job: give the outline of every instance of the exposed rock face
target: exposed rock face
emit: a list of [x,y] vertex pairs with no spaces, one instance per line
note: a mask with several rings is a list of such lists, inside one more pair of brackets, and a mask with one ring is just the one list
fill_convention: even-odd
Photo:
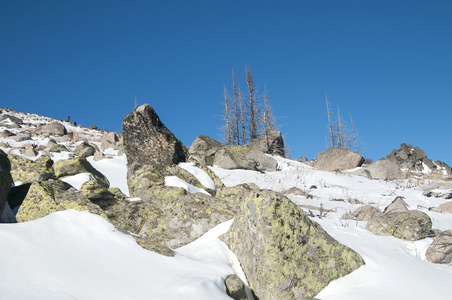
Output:
[[46,124],[41,126],[36,129],[35,129],[34,133],[38,135],[49,136],[62,136],[68,133],[65,127],[65,126],[58,122],[51,122],[53,123]]
[[406,179],[406,173],[402,171],[397,163],[388,159],[383,159],[376,161],[365,167],[365,169],[370,173],[370,178],[384,180],[402,180]]
[[260,171],[260,172],[269,171],[269,172],[277,170],[277,164],[276,160],[268,156],[261,152],[254,149],[249,146],[245,145],[238,146],[227,146],[217,151],[216,151],[213,163],[213,165],[226,169],[240,169]]
[[403,199],[405,198],[401,197],[396,197],[392,203],[385,208],[383,212],[384,214],[395,213],[404,213],[409,211],[408,206],[408,205]]
[[233,274],[234,275],[228,275],[225,280],[226,291],[228,296],[235,300],[246,300],[248,299],[246,293],[244,284],[241,280],[237,275]]
[[271,131],[266,135],[264,134],[255,139],[251,141],[250,146],[260,152],[264,153],[277,155],[285,157],[285,152],[284,141],[282,135],[280,131]]
[[190,147],[188,151],[191,160],[195,161],[203,165],[213,165],[213,162],[216,151],[225,146],[224,144],[205,135],[199,135],[194,141]]
[[124,139],[124,150],[127,157],[127,166],[128,170],[127,177],[128,184],[131,195],[142,197],[146,190],[153,186],[163,184],[165,175],[163,171],[169,166],[185,161],[186,157],[186,149],[182,143],[174,136],[160,120],[154,110],[148,103],[137,108],[132,112],[126,115],[122,124]]
[[8,159],[7,155],[1,150],[0,151],[0,217],[2,216],[4,208],[5,208],[7,202],[7,198],[13,183],[13,180],[10,173],[11,167],[10,162]]
[[55,177],[60,178],[70,176],[82,173],[91,173],[98,183],[104,187],[108,188],[110,184],[107,178],[101,173],[92,166],[86,159],[82,158],[70,158],[72,159],[60,160],[55,162],[53,167],[55,172]]
[[348,149],[338,148],[330,148],[330,149],[320,152],[317,157],[317,161],[313,168],[320,170],[333,172],[356,168],[362,165],[365,159],[360,155]]
[[105,150],[109,148],[111,148],[117,150],[122,144],[122,139],[120,135],[114,132],[108,132],[103,134],[101,141],[101,150]]
[[53,166],[53,162],[50,157],[46,155],[42,155],[34,161],[27,159],[17,155],[12,154],[8,156],[11,163],[11,174],[14,180],[15,181],[19,181],[23,183],[30,183],[34,181],[44,181],[56,178],[52,166]]
[[230,230],[221,238],[237,256],[246,275],[251,288],[259,299],[310,299],[323,289],[328,283],[355,270],[364,263],[361,257],[355,252],[337,242],[318,225],[310,220],[301,209],[281,194],[270,191],[265,190],[252,193],[241,206],[241,211],[235,219]]
[[386,158],[391,161],[399,165],[401,169],[405,169],[414,172],[422,172],[424,173],[429,172],[438,173],[442,175],[452,175],[452,171],[450,167],[446,164],[440,161],[434,162],[432,160],[428,159],[426,155],[420,148],[409,145],[402,143],[400,150],[393,150]]
[[92,203],[85,197],[71,186],[68,184],[59,180],[51,180],[53,181],[39,182],[33,182],[23,202],[18,211],[16,217],[19,222],[25,222],[38,219],[48,215],[54,212],[69,209],[74,209],[82,211],[88,210],[92,213],[100,215],[106,218],[106,216],[102,210],[98,205]]
[[90,180],[84,183],[83,183],[79,191],[82,195],[89,199],[92,202],[99,205],[103,209],[113,204],[114,204],[115,195],[113,194],[107,189],[95,181],[94,180]]
[[448,264],[452,263],[452,229],[439,235],[430,246],[427,250],[426,255],[426,259],[431,262],[436,263],[444,264]]
[[74,151],[74,153],[75,155],[81,158],[86,158],[95,154],[96,150],[93,146],[86,142],[82,142],[79,146],[78,145]]

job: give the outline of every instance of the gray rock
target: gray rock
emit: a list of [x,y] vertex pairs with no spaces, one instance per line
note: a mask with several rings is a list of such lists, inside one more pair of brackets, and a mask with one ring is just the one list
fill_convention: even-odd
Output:
[[287,198],[281,194],[266,190],[252,192],[240,207],[240,212],[235,218],[230,230],[225,234],[221,238],[235,254],[239,260],[251,288],[259,299],[311,299],[333,280],[348,274],[364,264],[362,258],[355,252],[337,242],[316,223],[310,220],[303,211]]
[[82,158],[69,158],[71,159],[60,160],[54,163],[53,167],[56,177],[59,178],[70,176],[82,173],[89,173],[93,175],[93,176],[100,185],[108,189],[110,184],[107,178],[101,173],[92,166],[86,159]]
[[2,123],[6,123],[8,120],[13,123],[17,124],[21,124],[23,123],[22,119],[19,118],[11,115],[6,114],[2,114],[1,116],[0,114],[0,122]]
[[120,135],[114,132],[108,132],[104,133],[101,139],[101,149],[104,150],[111,148],[115,150],[117,150],[122,144],[122,139]]
[[57,143],[54,139],[49,139],[49,140],[45,149],[44,150],[44,151],[51,152],[58,152],[56,153],[63,152],[67,152],[69,151],[66,147],[62,145]]
[[452,264],[452,229],[439,235],[433,242],[427,250],[426,255],[427,260],[433,263],[448,264]]
[[403,200],[404,198],[399,196],[397,197],[396,197],[394,201],[384,209],[383,213],[385,214],[394,213],[404,213],[409,211],[408,206],[408,204]]
[[38,153],[34,148],[35,147],[29,146],[31,147],[27,147],[24,153],[25,156],[31,157],[35,157],[39,154]]
[[356,220],[361,221],[369,221],[371,218],[381,216],[381,211],[374,207],[370,205],[366,205],[356,209],[353,214]]
[[225,146],[224,144],[205,135],[199,135],[194,141],[188,150],[189,155],[191,161],[195,161],[203,165],[213,165],[214,157],[217,151]]
[[39,127],[34,130],[34,133],[38,135],[49,136],[62,136],[68,133],[65,127],[65,126],[58,122],[51,122],[53,123],[46,124]]
[[2,216],[4,208],[6,207],[8,194],[9,194],[13,181],[10,171],[11,169],[11,165],[7,155],[1,149],[0,152],[0,217]]
[[429,210],[440,213],[452,213],[452,202],[447,202],[443,203],[437,207],[430,208]]
[[406,173],[402,171],[397,163],[388,159],[382,159],[374,162],[364,168],[370,173],[370,178],[384,180],[402,180],[406,179]]
[[255,139],[251,140],[250,146],[256,150],[263,153],[270,154],[278,155],[285,158],[285,148],[283,139],[282,135],[280,131],[271,131],[266,135],[264,134]]
[[32,138],[31,134],[27,133],[20,133],[16,135],[15,139],[18,143],[19,142],[25,141],[33,139]]
[[330,148],[330,149],[320,152],[317,157],[317,161],[313,168],[320,170],[333,172],[337,171],[341,171],[358,167],[362,165],[365,159],[360,155],[348,149],[338,148]]
[[241,280],[236,274],[231,274],[233,275],[228,275],[225,280],[226,291],[228,296],[235,300],[247,300],[248,298],[246,294],[245,286],[243,282]]
[[94,147],[88,143],[87,142],[83,142],[78,146],[77,146],[73,153],[77,156],[81,158],[86,158],[95,154],[96,151]]
[[262,172],[267,171],[271,172],[277,170],[277,163],[275,159],[266,155],[261,152],[254,149],[247,145],[234,146],[230,145],[216,151],[214,159],[213,164],[221,168],[228,169],[241,169],[258,171]]
[[16,135],[10,131],[6,129],[4,130],[0,133],[0,137],[2,138],[6,138],[11,137]]

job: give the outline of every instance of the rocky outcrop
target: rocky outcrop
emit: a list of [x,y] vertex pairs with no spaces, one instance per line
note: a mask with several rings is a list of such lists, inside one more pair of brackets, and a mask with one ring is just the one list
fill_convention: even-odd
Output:
[[114,132],[107,132],[105,133],[104,133],[101,139],[101,150],[105,150],[109,148],[116,150],[122,145],[122,137],[118,134]]
[[348,149],[338,148],[331,148],[321,152],[317,156],[317,162],[315,163],[314,168],[320,170],[333,172],[337,171],[341,171],[354,168],[359,167],[364,163],[364,159],[361,155]]
[[402,180],[406,179],[407,174],[401,170],[398,164],[388,159],[382,159],[372,163],[364,168],[364,170],[367,170],[370,178],[374,179],[387,180]]
[[36,181],[32,183],[24,200],[18,211],[16,217],[19,222],[25,222],[38,219],[48,215],[54,212],[69,209],[84,211],[88,210],[92,213],[100,215],[106,218],[106,215],[98,205],[94,204],[71,186],[71,185],[59,180],[52,180],[44,182],[38,182]]
[[257,138],[252,140],[250,144],[251,147],[256,150],[263,153],[282,156],[280,157],[285,157],[285,150],[284,141],[282,135],[280,131],[270,131],[267,135],[263,134]]
[[251,288],[259,299],[311,299],[330,282],[355,270],[364,263],[361,257],[355,252],[337,242],[317,224],[310,220],[303,211],[283,195],[271,191],[263,190],[251,193],[241,206],[240,212],[234,221],[229,231],[225,234],[221,238],[236,255],[240,262]]
[[59,144],[53,139],[49,139],[49,140],[46,147],[43,151],[50,152],[58,152],[56,153],[63,152],[69,152],[69,150],[63,145]]
[[82,173],[91,173],[98,183],[104,187],[109,188],[110,183],[106,177],[92,166],[86,159],[82,158],[69,158],[71,159],[61,160],[55,162],[53,167],[55,174],[56,178],[60,178],[74,175]]
[[86,158],[95,154],[96,150],[93,146],[88,143],[84,141],[79,145],[77,146],[73,153],[77,156],[81,158]]
[[420,148],[409,145],[402,143],[400,149],[392,151],[386,158],[391,161],[397,164],[401,169],[416,173],[435,173],[448,176],[452,175],[452,169],[448,165],[444,163],[439,161],[433,162],[432,160],[428,159],[426,155]]
[[0,219],[1,217],[4,209],[7,204],[7,198],[11,188],[13,181],[11,174],[10,175],[11,166],[7,156],[1,149],[0,152]]
[[138,197],[142,197],[146,195],[146,190],[156,185],[162,185],[164,184],[165,170],[169,166],[185,161],[186,157],[186,149],[182,143],[176,138],[160,120],[154,110],[148,103],[137,108],[132,112],[126,115],[122,123],[124,142],[124,150],[127,157],[127,179],[130,192],[132,196]]
[[11,174],[15,182],[19,181],[23,183],[30,183],[34,181],[44,181],[56,178],[53,169],[53,162],[50,157],[46,155],[42,155],[34,161],[28,159],[17,155],[12,154],[8,156],[11,163]]
[[225,146],[224,144],[205,135],[200,135],[194,140],[192,144],[188,150],[189,156],[191,161],[195,161],[202,165],[213,165],[214,157],[217,151]]
[[45,136],[62,136],[68,133],[65,127],[65,126],[58,122],[51,122],[53,123],[46,124],[39,127],[34,130],[34,134]]
[[427,260],[433,263],[448,264],[452,264],[452,229],[439,235],[433,242],[427,250],[426,255]]
[[241,279],[237,276],[237,275],[233,274],[232,275],[228,275],[225,280],[226,292],[228,296],[235,300],[247,300],[248,298],[246,294],[245,286]]
[[277,170],[277,164],[276,160],[268,156],[261,152],[254,149],[249,146],[245,145],[241,145],[237,146],[230,145],[220,149],[215,153],[213,164],[221,168],[228,169],[241,169],[258,171],[263,172],[267,171],[271,172]]

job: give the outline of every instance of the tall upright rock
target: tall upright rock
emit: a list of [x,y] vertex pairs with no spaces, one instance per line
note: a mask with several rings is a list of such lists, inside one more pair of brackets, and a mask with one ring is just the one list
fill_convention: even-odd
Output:
[[175,165],[186,160],[187,152],[186,148],[160,120],[153,108],[149,104],[145,104],[138,107],[124,117],[122,126],[124,151],[127,157],[127,179],[130,192],[132,196],[143,197],[146,190],[156,185],[164,185],[165,170],[170,166]]

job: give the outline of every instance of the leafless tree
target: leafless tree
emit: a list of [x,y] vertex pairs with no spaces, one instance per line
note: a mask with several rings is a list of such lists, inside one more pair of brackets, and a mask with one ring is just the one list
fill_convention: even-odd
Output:
[[229,146],[230,145],[232,140],[231,139],[231,133],[230,114],[230,99],[227,92],[226,86],[224,84],[224,112],[223,116],[225,123],[224,134],[225,132],[226,142]]
[[245,66],[246,72],[246,80],[248,88],[248,101],[249,127],[249,136],[250,140],[254,139],[258,137],[258,112],[256,92],[256,86],[254,82],[253,76],[248,66]]

